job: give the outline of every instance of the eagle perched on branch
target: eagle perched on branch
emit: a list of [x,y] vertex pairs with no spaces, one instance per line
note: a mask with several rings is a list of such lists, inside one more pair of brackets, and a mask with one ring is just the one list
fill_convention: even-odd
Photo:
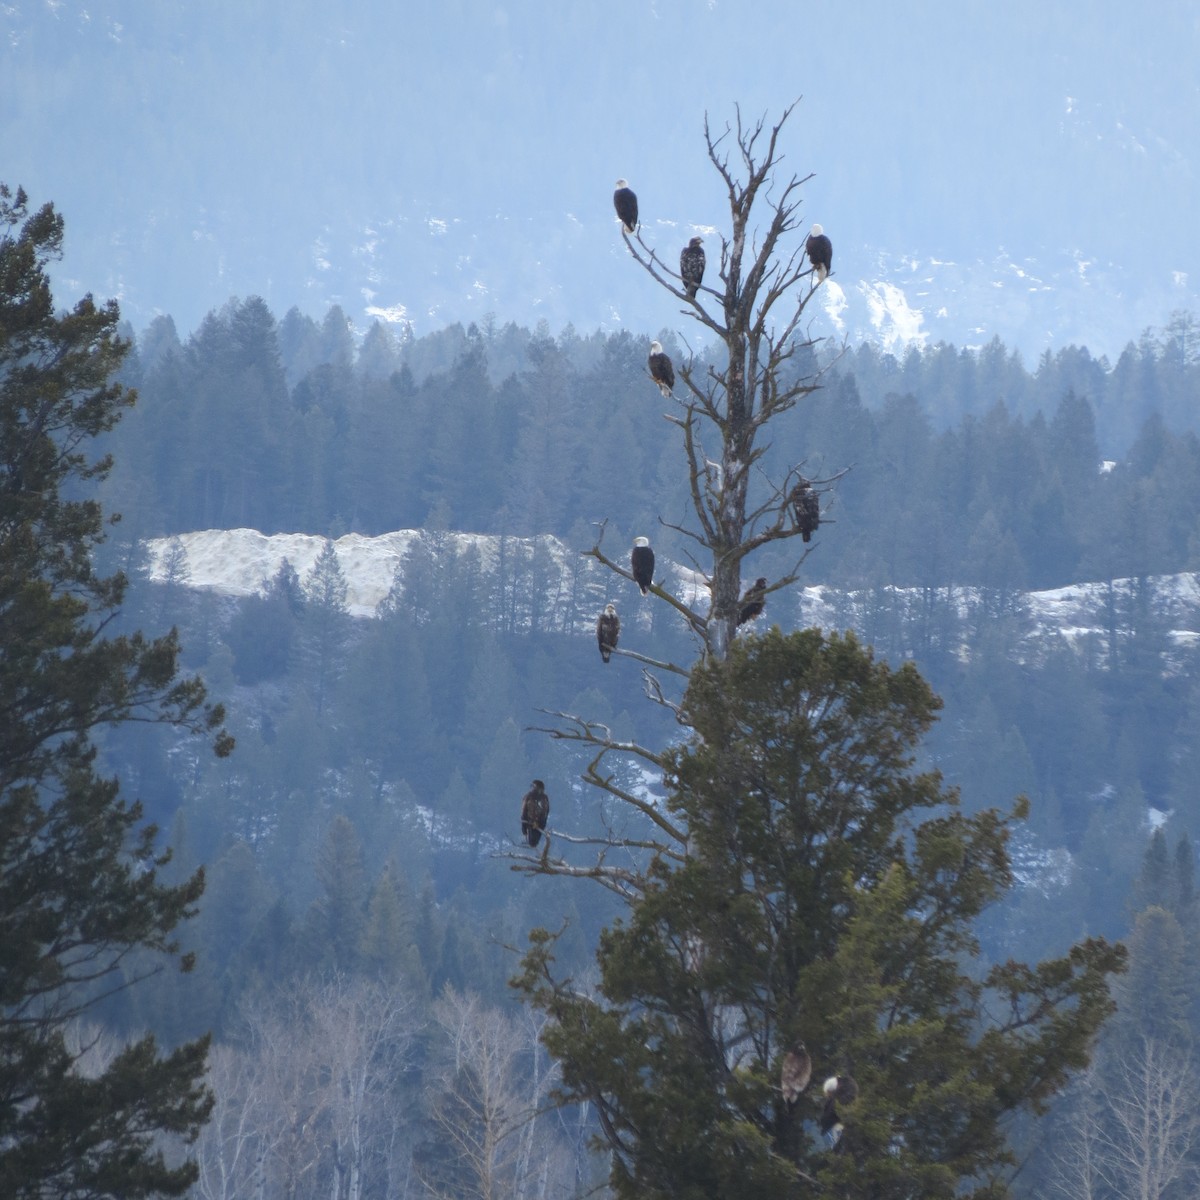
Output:
[[609,663],[612,651],[617,647],[620,631],[620,621],[615,605],[609,602],[598,617],[596,628],[599,651],[604,662]]
[[536,847],[547,824],[549,808],[549,800],[542,779],[533,779],[531,788],[523,797],[521,811],[521,833],[529,846]]
[[791,500],[797,529],[801,532],[803,541],[810,542],[812,535],[820,526],[820,508],[819,497],[808,480],[801,478],[792,493]]
[[672,397],[675,380],[675,376],[672,362],[659,341],[655,340],[651,342],[648,360],[648,367],[651,377],[658,386],[664,397]]
[[616,180],[616,189],[613,195],[614,207],[625,231],[630,234],[635,233],[638,223],[638,201],[636,196],[624,178]]
[[790,1106],[794,1105],[809,1083],[812,1075],[812,1065],[811,1058],[804,1044],[798,1042],[785,1054],[781,1067],[780,1086],[784,1101]]
[[702,238],[697,236],[690,239],[689,243],[680,253],[680,274],[685,292],[689,298],[695,298],[702,281],[706,265],[706,256],[702,246]]
[[741,599],[736,626],[740,626],[760,616],[765,609],[765,594],[768,582],[765,577],[759,577],[754,584],[746,590]]
[[642,536],[635,538],[631,554],[631,568],[634,579],[644,597],[652,586],[655,563],[655,555],[648,538]]

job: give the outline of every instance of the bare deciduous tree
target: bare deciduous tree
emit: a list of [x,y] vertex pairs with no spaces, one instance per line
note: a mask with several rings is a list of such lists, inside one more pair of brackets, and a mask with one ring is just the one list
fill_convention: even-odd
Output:
[[1200,1088],[1195,1081],[1192,1057],[1158,1040],[1147,1038],[1106,1066],[1094,1067],[1082,1078],[1073,1111],[1054,1159],[1053,1179],[1057,1194],[1068,1200],[1094,1200],[1102,1196],[1118,1196],[1125,1200],[1158,1200],[1195,1195],[1200,1176],[1193,1152],[1200,1142]]
[[204,1200],[262,1199],[268,1195],[293,1200],[322,1191],[336,1200],[360,1200],[367,1191],[368,1163],[378,1162],[391,1172],[398,1147],[407,1144],[408,1109],[398,1087],[416,1028],[414,1006],[406,994],[374,981],[337,977],[300,988],[284,1003],[247,1012],[245,1045],[215,1048],[209,1080],[217,1099],[213,1118],[198,1144],[199,1181],[196,1194]]
[[554,1120],[539,1118],[539,1109],[546,1102],[555,1074],[538,1042],[540,1015],[510,1016],[483,1003],[477,995],[447,989],[435,1006],[435,1017],[445,1036],[443,1068],[434,1076],[428,1108],[441,1153],[422,1170],[422,1180],[430,1195],[440,1198],[492,1200],[546,1196],[552,1178],[570,1178],[573,1167]]
[[[673,609],[697,638],[702,655],[724,658],[740,623],[743,598],[742,565],[766,545],[812,535],[812,512],[800,499],[805,492],[820,497],[836,480],[805,478],[802,461],[793,463],[780,478],[770,478],[762,464],[772,436],[786,432],[780,419],[821,385],[814,341],[803,327],[804,315],[819,285],[799,234],[802,190],[812,175],[784,174],[780,136],[794,106],[788,106],[777,123],[745,122],[739,109],[734,124],[715,132],[705,117],[705,146],[729,204],[729,232],[721,234],[715,286],[687,287],[665,253],[647,243],[642,230],[621,232],[635,262],[695,320],[718,350],[704,359],[692,354],[680,364],[667,419],[680,432],[691,510],[685,519],[660,521],[696,547],[690,555],[696,585],[677,594],[660,580],[649,587],[655,598]],[[580,746],[587,755],[583,780],[609,794],[636,819],[638,832],[606,825],[597,835],[573,836],[557,830],[537,854],[515,853],[517,870],[591,878],[630,900],[642,892],[648,860],[682,863],[688,855],[688,830],[651,798],[625,783],[614,763],[632,761],[657,773],[663,769],[660,753],[615,737],[607,726],[573,713],[553,712],[554,724],[540,731]],[[644,682],[649,698],[679,713],[661,676],[687,677],[687,668],[640,652],[626,641],[613,652],[645,663]],[[588,554],[619,577],[633,581],[632,567],[603,548],[604,523]],[[807,547],[780,577],[765,580],[764,599],[797,581]],[[571,846],[591,856],[589,861],[570,861]]]

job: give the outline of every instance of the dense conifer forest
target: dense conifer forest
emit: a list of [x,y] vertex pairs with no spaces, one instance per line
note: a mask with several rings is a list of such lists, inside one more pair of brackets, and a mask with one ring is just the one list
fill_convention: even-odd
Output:
[[[512,590],[541,595],[537,559],[494,571],[446,548],[445,531],[554,535],[583,552],[604,520],[609,546],[648,532],[664,559],[684,552],[667,526],[685,507],[676,442],[645,367],[649,336],[470,325],[415,339],[374,325],[359,343],[339,308],[320,321],[249,298],[213,313],[184,341],[166,316],[138,335],[124,372],[139,402],[103,444],[116,460],[101,499],[121,516],[103,552],[134,581],[120,620],[154,634],[178,626],[186,664],[226,706],[237,749],[228,760],[204,757],[168,729],[118,729],[103,742],[103,761],[139,795],[177,853],[170,869],[181,880],[205,864],[208,890],[183,939],[200,963],[192,976],[163,976],[105,1003],[105,1018],[122,1032],[152,1026],[167,1045],[214,1031],[217,1072],[279,1074],[278,1031],[315,1046],[352,1011],[398,1034],[387,1043],[412,1085],[412,1110],[374,1127],[373,1176],[402,1194],[399,1163],[412,1162],[447,1195],[472,1195],[461,1159],[442,1161],[455,1112],[481,1113],[434,1031],[493,1038],[517,1051],[505,1077],[517,1109],[545,1091],[533,1020],[507,997],[517,946],[532,925],[567,925],[557,953],[582,964],[620,908],[602,892],[510,872],[520,797],[534,775],[547,781],[554,824],[567,829],[600,801],[580,788],[581,757],[531,731],[542,710],[585,711],[648,744],[667,745],[679,732],[644,696],[632,662],[601,663],[593,645],[555,620],[552,603],[512,620]],[[1047,1129],[1076,1128],[1116,1093],[1115,1068],[1144,1050],[1154,1021],[1168,1029],[1155,1046],[1188,1046],[1200,1025],[1199,929],[1191,844],[1200,810],[1192,771],[1200,727],[1199,651],[1156,601],[1150,578],[1200,568],[1200,336],[1182,314],[1167,330],[1147,332],[1113,364],[1070,346],[1028,365],[996,341],[975,351],[939,345],[894,358],[868,346],[823,349],[794,368],[821,373],[822,387],[798,408],[810,478],[840,477],[800,577],[844,597],[846,619],[885,659],[913,659],[946,705],[925,749],[970,812],[1028,795],[1032,809],[1016,845],[1021,887],[981,925],[985,958],[1052,953],[1086,932],[1129,939],[1132,964],[1106,1062],[1053,1117],[1017,1137],[1032,1160],[1017,1189],[1042,1196],[1059,1165]],[[349,617],[341,568],[331,551],[304,578],[285,568],[241,602],[188,588],[187,554],[177,555],[165,582],[148,583],[143,541],[205,528],[323,534],[425,530],[409,570],[373,620]],[[1028,591],[1134,580],[1110,591],[1102,644],[1053,640],[1030,652]],[[587,1179],[583,1114],[540,1120],[542,1179]],[[660,656],[688,659],[688,634],[657,613],[638,627]],[[508,1171],[531,1173],[529,1145],[516,1138]],[[331,1166],[289,1159],[313,1188]],[[790,464],[797,448],[775,444],[764,461]],[[684,348],[658,333],[677,362]],[[343,1120],[332,1100],[320,1120]]]

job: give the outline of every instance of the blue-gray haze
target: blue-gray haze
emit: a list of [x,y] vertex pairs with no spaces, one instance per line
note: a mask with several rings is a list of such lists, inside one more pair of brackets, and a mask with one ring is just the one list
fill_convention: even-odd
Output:
[[[0,10],[0,178],[59,206],[69,233],[56,294],[116,295],[136,329],[169,312],[184,335],[231,296],[262,295],[279,314],[294,306],[317,316],[339,302],[361,331],[377,313],[410,319],[417,332],[486,317],[559,328],[686,328],[675,307],[627,261],[610,206],[613,180],[626,175],[639,193],[647,235],[670,261],[693,227],[722,227],[725,197],[703,150],[703,123],[772,115],[802,96],[785,134],[786,170],[815,176],[806,187],[802,222],[821,221],[835,241],[835,279],[848,302],[840,316],[815,311],[814,333],[877,334],[978,345],[996,334],[1030,358],[1071,341],[1112,356],[1144,329],[1196,304],[1200,241],[1194,235],[1200,153],[1200,16],[1191,4],[948,0],[919,4],[616,0],[599,6],[457,1],[434,5],[263,0],[250,5],[169,0],[17,0]],[[907,306],[900,319],[872,308],[883,296]]]

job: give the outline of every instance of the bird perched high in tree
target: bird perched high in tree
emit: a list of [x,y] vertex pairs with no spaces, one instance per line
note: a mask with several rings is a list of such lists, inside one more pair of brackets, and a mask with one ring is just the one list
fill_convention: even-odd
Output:
[[550,804],[543,780],[533,779],[530,790],[523,796],[520,819],[522,836],[530,847],[536,847],[547,825]]
[[655,563],[655,555],[648,538],[642,536],[636,538],[631,552],[631,568],[634,580],[638,585],[643,596],[647,595],[653,582]]
[[831,270],[832,256],[832,247],[830,239],[824,232],[821,224],[814,224],[810,234],[806,241],[806,252],[816,274],[817,283],[823,282]]
[[648,367],[651,377],[665,397],[672,397],[675,379],[674,368],[670,358],[663,349],[662,344],[655,339],[651,342],[648,360]]
[[686,294],[694,299],[702,283],[706,265],[706,256],[702,246],[702,237],[696,236],[691,238],[687,246],[680,253],[680,274]]
[[785,1103],[790,1106],[795,1104],[810,1082],[812,1073],[811,1057],[803,1043],[797,1043],[785,1054],[781,1065],[780,1088]]
[[793,490],[791,499],[796,527],[801,533],[803,541],[807,543],[811,541],[812,534],[820,527],[820,502],[817,494],[808,480],[801,478]]
[[600,655],[605,663],[610,661],[611,654],[618,644],[620,632],[620,620],[614,604],[610,602],[606,606],[597,619],[596,631]]
[[740,626],[749,622],[761,615],[765,607],[765,596],[768,583],[766,577],[759,577],[752,586],[748,588],[742,597],[738,615],[737,625]]
[[852,1104],[858,1098],[858,1085],[850,1075],[838,1075],[827,1078],[823,1085],[824,1101],[819,1125],[822,1133],[831,1145],[835,1145],[840,1138],[844,1128],[838,1104],[845,1106]]
[[616,189],[613,195],[614,208],[624,230],[628,234],[635,234],[638,224],[638,198],[624,178],[616,180]]

